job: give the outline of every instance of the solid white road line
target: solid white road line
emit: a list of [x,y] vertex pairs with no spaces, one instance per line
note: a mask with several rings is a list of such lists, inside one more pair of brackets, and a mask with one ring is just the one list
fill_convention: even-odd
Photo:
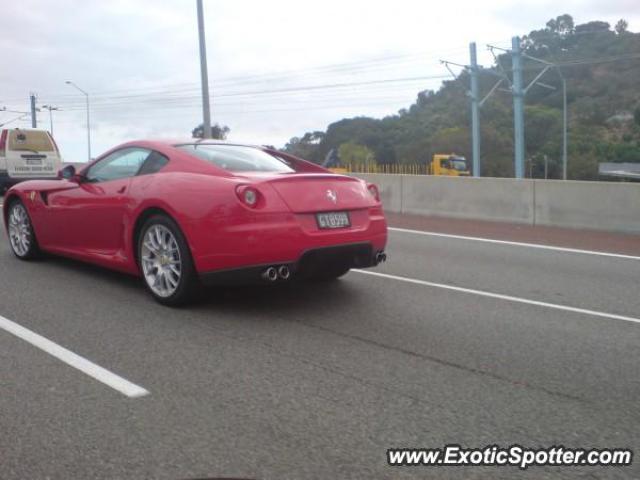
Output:
[[488,243],[516,246],[563,252],[601,256],[636,260],[640,260],[640,256],[629,255],[606,252],[570,248],[529,243],[500,240],[480,237],[475,237],[441,233],[437,232],[424,231],[389,227],[388,229],[391,231],[429,236],[448,238],[463,240],[476,241]]
[[492,298],[513,302],[554,309],[576,313],[600,317],[636,323],[640,323],[640,318],[631,317],[575,307],[538,301],[507,295],[500,294],[484,291],[425,281],[411,278],[376,272],[354,269],[351,271],[363,274],[419,285],[482,296]]
[[46,352],[70,366],[79,370],[91,377],[107,385],[125,395],[134,398],[140,397],[150,394],[147,390],[101,367],[40,335],[4,317],[0,316],[0,328],[16,336],[38,348]]

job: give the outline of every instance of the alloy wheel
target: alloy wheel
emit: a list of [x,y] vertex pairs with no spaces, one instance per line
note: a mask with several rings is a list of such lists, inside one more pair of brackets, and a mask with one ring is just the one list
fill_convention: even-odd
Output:
[[8,224],[9,235],[11,246],[15,254],[20,257],[24,257],[28,255],[30,250],[33,239],[31,224],[26,209],[22,203],[17,202],[12,205],[9,215]]
[[156,224],[149,227],[144,234],[141,250],[141,265],[145,280],[150,289],[157,295],[164,298],[169,297],[175,293],[180,283],[182,275],[182,261],[177,241],[170,229],[163,225]]

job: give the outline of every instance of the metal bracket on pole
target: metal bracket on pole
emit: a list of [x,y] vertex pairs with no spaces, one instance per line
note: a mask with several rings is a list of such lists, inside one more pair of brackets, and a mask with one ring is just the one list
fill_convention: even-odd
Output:
[[463,69],[468,69],[468,66],[459,64],[452,62],[444,60],[440,60],[440,63],[444,65],[455,80],[457,80],[459,76],[460,75],[456,75],[450,67],[449,65],[453,65],[459,67]]
[[527,94],[530,89],[551,67],[547,65],[524,89],[524,93]]
[[555,91],[557,90],[557,88],[551,85],[546,84],[542,82],[537,82],[537,85],[544,88]]
[[504,80],[504,78],[502,78],[497,81],[485,96],[479,103],[479,105],[481,108],[488,99],[498,88],[502,83]]
[[501,73],[502,74],[498,75],[505,79],[510,86],[512,85],[511,79],[508,76],[504,67],[501,62],[499,57],[495,54],[494,50],[500,50],[505,52],[508,53],[508,51],[491,45],[487,45],[487,47],[490,51]]

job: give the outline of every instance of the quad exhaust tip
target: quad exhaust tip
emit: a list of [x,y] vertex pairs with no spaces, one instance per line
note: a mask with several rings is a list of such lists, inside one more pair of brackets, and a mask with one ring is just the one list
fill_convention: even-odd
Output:
[[376,258],[376,264],[380,264],[381,263],[386,262],[387,257],[386,253],[382,252],[378,252],[376,255],[375,260]]
[[291,272],[288,266],[284,265],[279,266],[272,266],[265,269],[261,276],[265,280],[270,282],[274,282],[278,280],[287,280],[291,277]]
[[290,270],[288,266],[284,265],[283,265],[278,268],[278,276],[283,280],[287,280],[290,276]]
[[278,278],[278,273],[275,267],[269,267],[263,272],[262,277],[266,280],[272,282],[276,281]]

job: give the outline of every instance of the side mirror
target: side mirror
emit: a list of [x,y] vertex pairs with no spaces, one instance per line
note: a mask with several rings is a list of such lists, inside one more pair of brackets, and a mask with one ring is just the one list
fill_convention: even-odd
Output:
[[67,165],[59,171],[58,176],[58,178],[62,179],[71,180],[76,176],[76,170],[74,166],[72,165]]

